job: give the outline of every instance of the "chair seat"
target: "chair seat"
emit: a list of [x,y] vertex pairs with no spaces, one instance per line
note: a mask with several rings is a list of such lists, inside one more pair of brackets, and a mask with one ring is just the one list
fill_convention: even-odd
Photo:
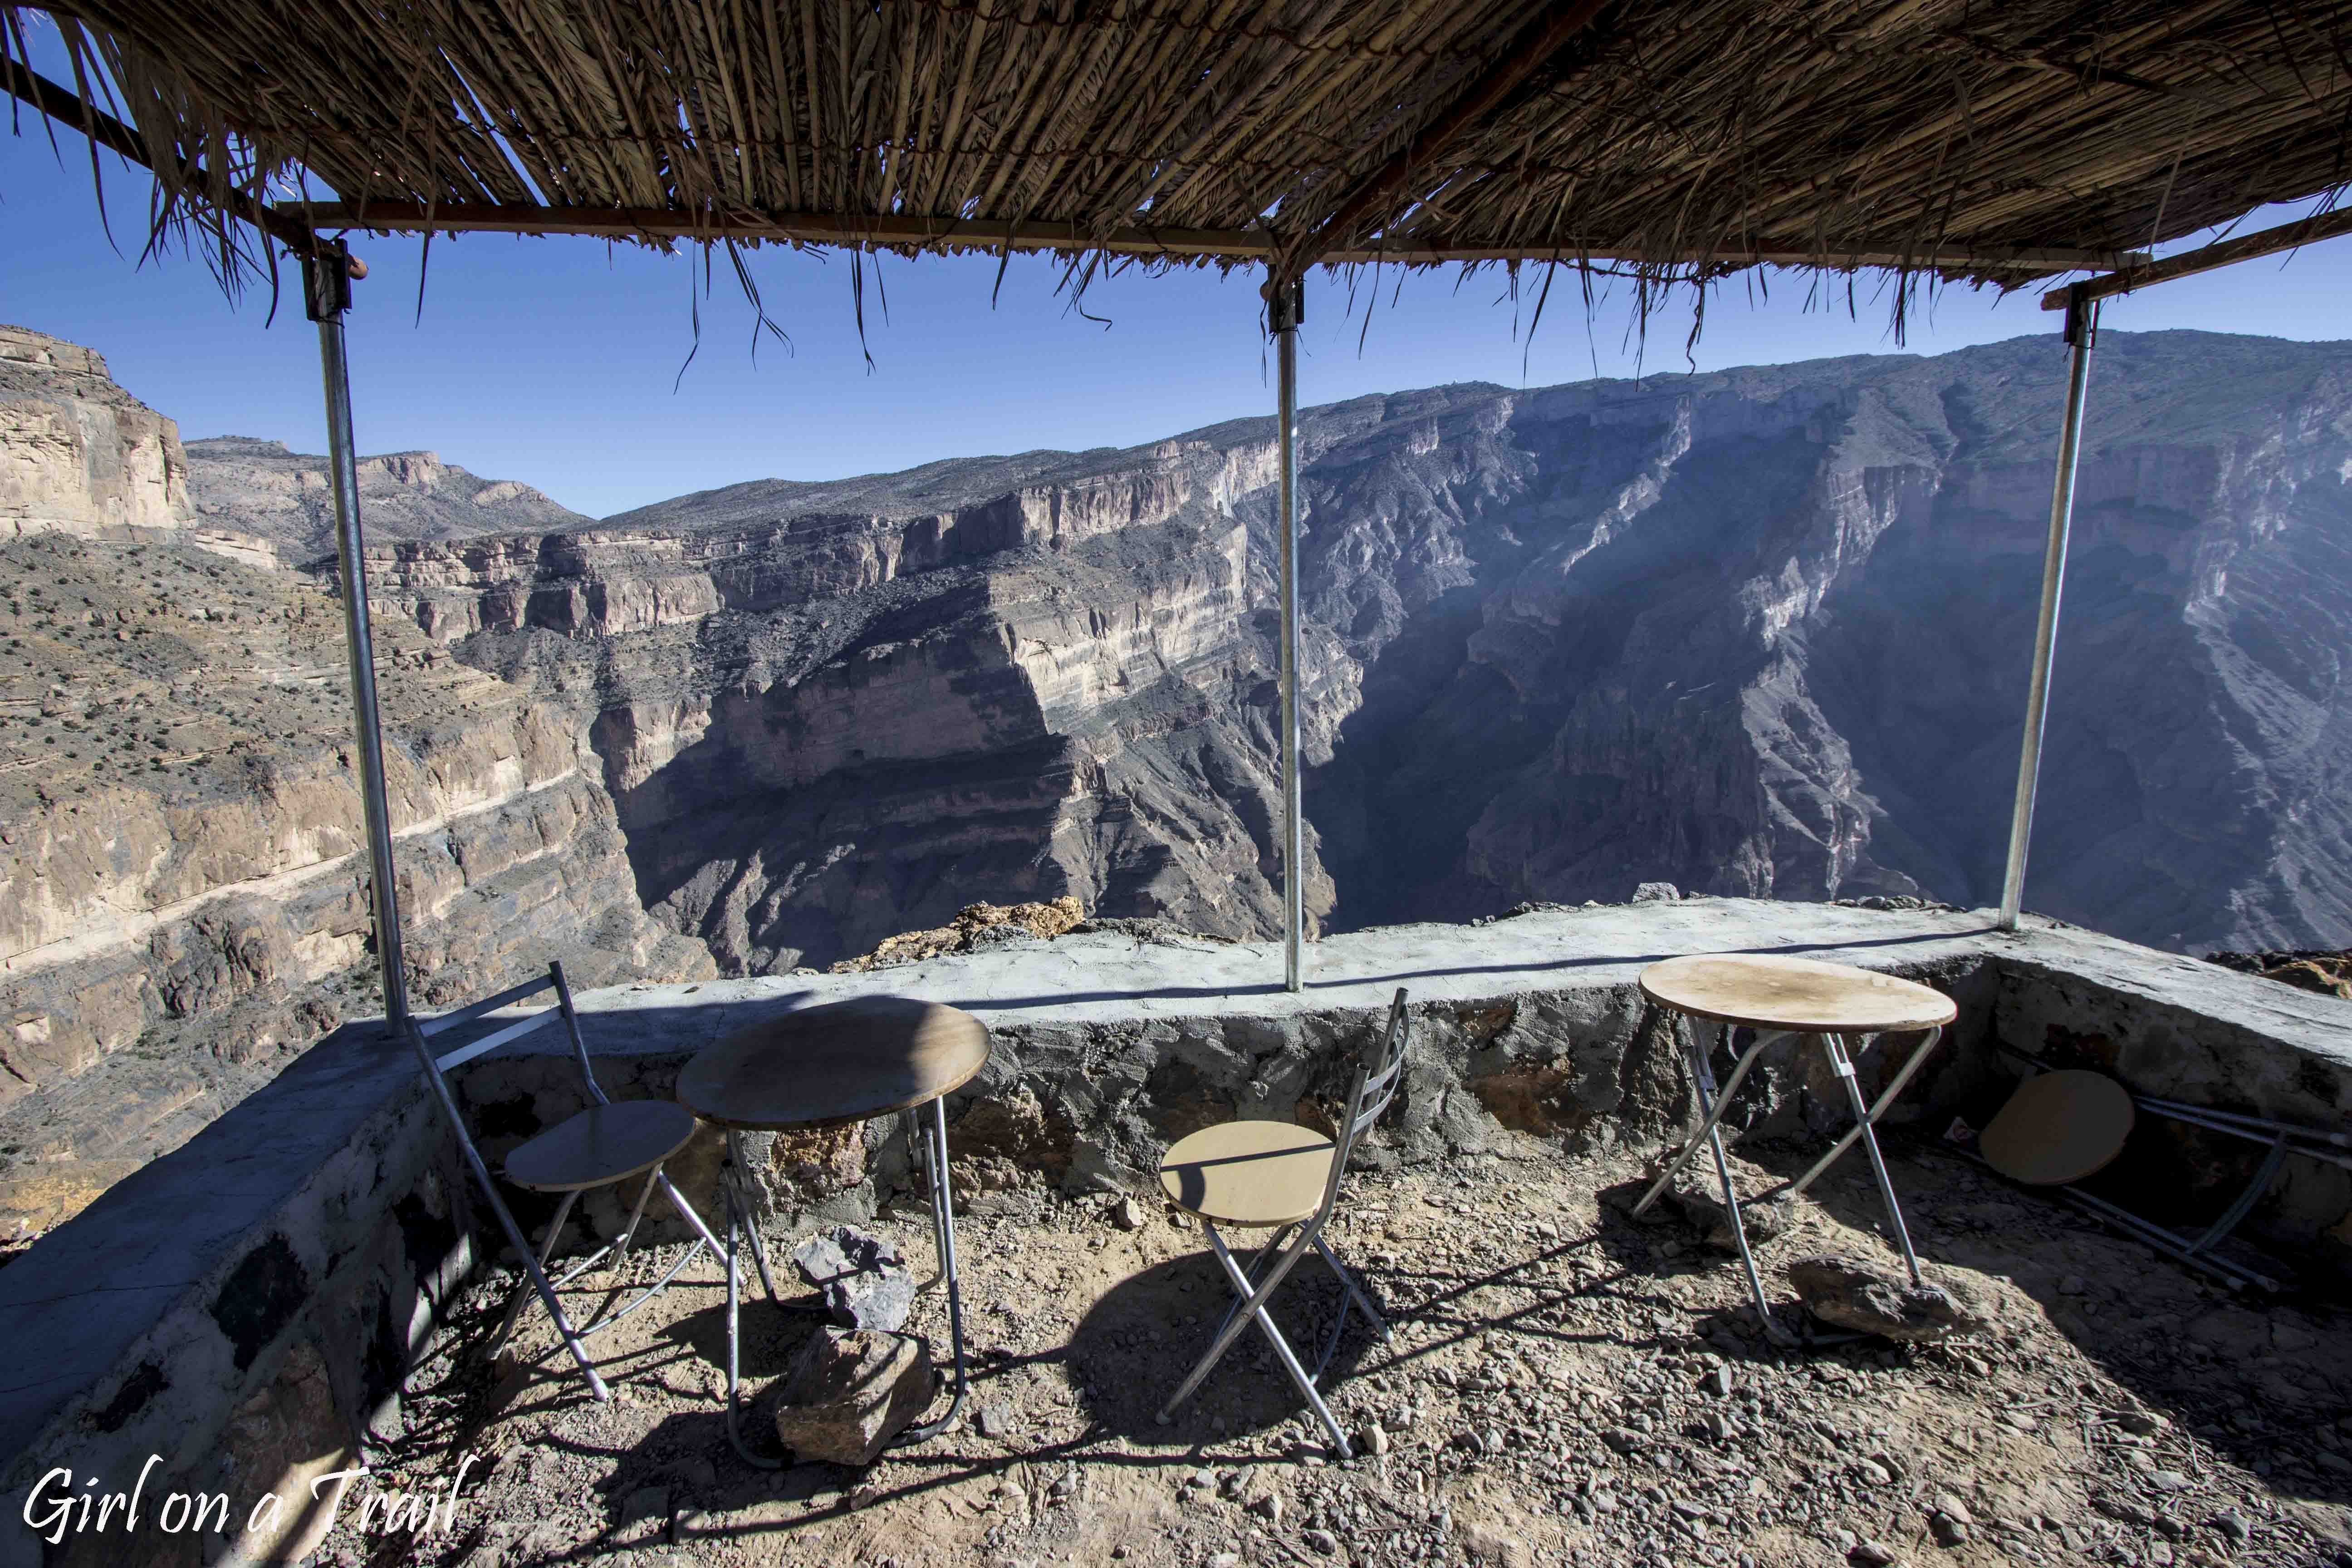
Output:
[[593,1106],[525,1142],[506,1157],[505,1173],[516,1185],[537,1191],[570,1191],[603,1185],[646,1172],[673,1154],[692,1137],[698,1122],[692,1113],[674,1100],[633,1100]]
[[1202,1130],[1178,1142],[1163,1156],[1159,1173],[1165,1193],[1178,1206],[1209,1220],[1241,1226],[1276,1226],[1310,1219],[1321,1205],[1336,1149],[1333,1140],[1309,1129],[1274,1121],[1237,1121]]

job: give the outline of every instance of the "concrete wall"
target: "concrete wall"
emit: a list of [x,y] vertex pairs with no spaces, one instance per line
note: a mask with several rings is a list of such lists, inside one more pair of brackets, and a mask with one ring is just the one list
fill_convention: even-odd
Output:
[[[1659,1143],[1690,1115],[1689,1088],[1669,1036],[1634,984],[1643,964],[1679,952],[1740,950],[1811,953],[1919,978],[1953,994],[1961,1013],[1945,1048],[1895,1117],[1937,1131],[1953,1113],[1982,1120],[2008,1090],[2000,1043],[2116,1072],[2137,1089],[2330,1126],[2352,1111],[2352,1005],[2058,926],[2001,936],[1980,915],[1706,900],[1535,914],[1475,927],[1405,927],[1336,938],[1314,949],[1309,989],[1294,996],[1269,984],[1280,954],[1268,947],[1080,935],[871,974],[624,987],[582,996],[586,1030],[609,1093],[663,1095],[692,1053],[750,1023],[822,1001],[887,992],[956,1004],[984,1017],[996,1043],[987,1069],[950,1103],[962,1201],[985,1205],[992,1190],[1041,1180],[1072,1190],[1141,1187],[1166,1141],[1229,1115],[1317,1120],[1340,1093],[1356,1048],[1402,984],[1412,996],[1413,1031],[1399,1112],[1372,1158],[1416,1162],[1530,1137],[1575,1152]],[[0,1398],[10,1449],[1,1467],[0,1568],[42,1562],[209,1563],[227,1550],[292,1556],[320,1521],[294,1506],[306,1483],[397,1426],[401,1371],[474,1256],[474,1205],[408,1055],[371,1026],[341,1030],[180,1151],[142,1170],[0,1273],[0,1324],[11,1345],[48,1347]],[[751,1152],[769,1204],[800,1219],[866,1215],[908,1174],[905,1133],[895,1124],[756,1142]],[[583,1102],[560,1034],[543,1031],[536,1047],[472,1064],[457,1087],[494,1157]],[[2352,1198],[2340,1172],[2294,1161],[2254,1226],[2323,1271],[2352,1279]],[[81,1534],[48,1553],[24,1522],[26,1494],[54,1468],[128,1493],[151,1458],[142,1539]],[[1745,1090],[1732,1120],[1750,1138],[1808,1137],[1841,1121],[1834,1083],[1793,1043]],[[152,1530],[159,1497],[198,1489],[228,1493],[239,1524],[264,1490],[287,1497],[276,1532],[163,1536]],[[2228,1181],[2237,1152],[2192,1140],[2157,1147],[2173,1200],[2185,1207]],[[676,1163],[684,1188],[715,1219],[716,1142],[706,1135]],[[609,1234],[620,1209],[606,1200],[586,1223]]]

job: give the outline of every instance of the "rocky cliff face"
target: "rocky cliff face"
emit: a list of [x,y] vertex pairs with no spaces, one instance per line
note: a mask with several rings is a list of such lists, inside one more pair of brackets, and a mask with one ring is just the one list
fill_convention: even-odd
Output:
[[[1909,891],[1970,905],[1997,900],[2065,362],[2054,340],[2027,339],[1931,359],[1877,358],[1525,394],[1465,393],[1417,455],[1410,430],[1373,431],[1309,472],[1318,519],[1317,619],[1340,627],[1385,588],[1345,564],[1389,537],[1435,563],[1420,579],[1456,596],[1453,620],[1373,616],[1392,638],[1364,664],[1364,695],[1312,797],[1347,917],[1470,913],[1507,898],[1617,899],[1653,877],[1707,891],[1798,898]],[[2317,944],[2352,930],[2352,695],[2343,679],[2352,616],[2352,349],[2187,333],[2106,334],[2096,360],[2027,900],[2032,908],[2161,946]]]
[[[1640,881],[1790,899],[1905,892],[1973,903],[1996,899],[2064,365],[2054,338],[2032,338],[1931,359],[1893,356],[1532,391],[1454,386],[1310,409],[1303,418],[1309,815],[1318,837],[1310,906],[1340,925],[1480,914],[1524,899],[1624,899]],[[744,969],[828,962],[969,902],[1075,894],[1105,914],[1163,914],[1228,935],[1274,923],[1270,422],[1239,421],[1127,451],[1020,454],[821,485],[768,482],[700,493],[562,534],[389,545],[376,566],[383,590],[465,658],[562,706],[604,767],[648,906]],[[2030,897],[2034,908],[2170,947],[2316,945],[2352,934],[2352,831],[2342,650],[2351,641],[2347,349],[2205,335],[2109,333],[2098,360]]]
[[1276,918],[1270,823],[1275,805],[1264,629],[1250,615],[1244,526],[1181,455],[1165,454],[1101,475],[1061,458],[1014,489],[934,510],[778,515],[766,486],[698,499],[558,537],[403,543],[383,549],[371,566],[380,591],[470,661],[564,707],[604,765],[647,907],[745,971],[830,963],[912,927],[942,924],[977,896],[1033,900],[1071,894],[1102,913],[1165,913],[1193,929],[1241,935]]
[[179,528],[187,514],[186,460],[174,423],[143,405],[112,382],[102,357],[90,350],[26,329],[0,325],[0,540],[55,531],[88,536],[131,527]]
[[[345,1016],[381,1009],[363,897],[365,857],[349,713],[341,608],[328,582],[279,566],[250,540],[225,556],[221,536],[195,527],[148,528],[153,514],[125,506],[130,523],[0,540],[0,1234],[62,1218],[138,1163],[182,1142]],[[457,662],[394,611],[377,626],[390,789],[413,998],[425,1007],[492,990],[558,958],[581,984],[713,973],[706,950],[646,919],[601,769],[562,717],[514,687]],[[92,407],[55,405],[76,428],[139,429],[137,405],[87,367]],[[21,426],[0,434],[0,469],[31,461]],[[142,493],[120,472],[91,495]]]

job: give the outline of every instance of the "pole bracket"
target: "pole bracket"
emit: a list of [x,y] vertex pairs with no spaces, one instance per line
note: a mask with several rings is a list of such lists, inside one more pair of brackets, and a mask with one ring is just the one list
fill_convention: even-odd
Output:
[[2098,313],[2098,300],[2084,294],[2079,287],[2069,290],[2063,331],[2063,341],[2070,345],[2078,345],[2086,351],[2095,350]]
[[1303,279],[1273,275],[1262,288],[1262,293],[1267,302],[1268,333],[1274,336],[1296,331],[1303,321],[1305,314]]
[[306,315],[313,323],[340,318],[352,306],[352,280],[365,275],[365,268],[351,257],[345,241],[319,239],[314,252],[299,255],[303,280]]

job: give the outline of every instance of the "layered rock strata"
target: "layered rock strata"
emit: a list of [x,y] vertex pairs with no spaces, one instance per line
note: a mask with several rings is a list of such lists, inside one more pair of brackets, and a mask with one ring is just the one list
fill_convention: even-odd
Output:
[[[327,458],[294,452],[280,441],[230,436],[188,441],[185,450],[198,523],[264,540],[294,562],[322,563],[335,552],[334,519]],[[560,530],[590,522],[535,489],[517,481],[484,479],[429,451],[408,451],[362,457],[356,465],[362,513],[368,534],[375,539],[442,538],[504,531]]]
[[468,660],[566,710],[604,765],[647,907],[746,973],[834,963],[912,927],[944,925],[978,893],[1006,901],[1070,897],[1105,915],[1162,915],[1201,931],[1242,935],[1278,918],[1267,627],[1251,611],[1247,530],[1191,463],[1171,455],[1114,479],[1053,480],[940,512],[648,518],[558,536],[401,543],[380,551],[372,567],[380,592]]
[[0,540],[53,531],[89,535],[132,527],[179,528],[187,521],[186,459],[174,422],[147,407],[111,381],[103,357],[91,350],[26,329],[0,324]]
[[[348,703],[341,606],[315,579],[223,559],[175,533],[136,530],[119,542],[53,534],[0,545],[0,1137],[8,1144],[0,1224],[37,1227],[78,1208],[129,1169],[183,1141],[346,1016],[381,1010],[364,894],[366,861]],[[709,973],[708,953],[644,918],[610,799],[567,725],[516,689],[458,663],[394,616],[377,628],[390,795],[413,1001],[423,1008],[494,989],[560,958],[580,984]]]

